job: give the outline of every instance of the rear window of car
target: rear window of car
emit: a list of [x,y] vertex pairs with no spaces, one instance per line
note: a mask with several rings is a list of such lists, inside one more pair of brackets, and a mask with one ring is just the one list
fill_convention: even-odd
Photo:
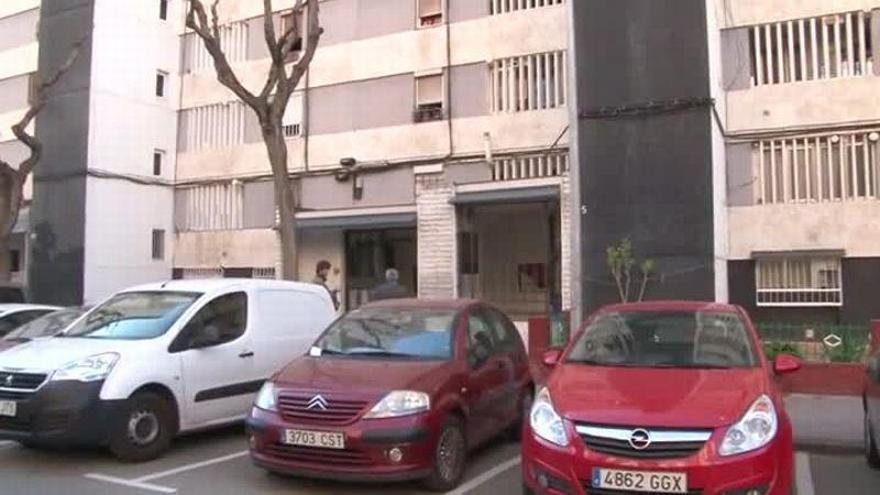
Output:
[[566,356],[566,362],[579,363],[603,366],[672,368],[747,368],[756,367],[758,360],[751,337],[740,317],[733,313],[706,311],[689,312],[683,311],[634,311],[603,314],[592,320]]
[[348,314],[332,324],[315,344],[312,351],[312,355],[339,355],[369,359],[385,359],[390,358],[446,360],[452,358],[453,340],[453,325],[457,312],[450,310],[440,310],[401,308],[362,308]]

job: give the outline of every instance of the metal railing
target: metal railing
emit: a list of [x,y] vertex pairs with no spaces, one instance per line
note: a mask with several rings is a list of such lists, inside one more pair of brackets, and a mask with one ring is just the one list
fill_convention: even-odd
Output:
[[816,362],[861,362],[865,359],[869,346],[870,328],[866,325],[822,324],[796,324],[776,322],[760,322],[755,325],[764,344],[764,349],[768,359],[773,359],[777,353],[793,354],[807,361]]

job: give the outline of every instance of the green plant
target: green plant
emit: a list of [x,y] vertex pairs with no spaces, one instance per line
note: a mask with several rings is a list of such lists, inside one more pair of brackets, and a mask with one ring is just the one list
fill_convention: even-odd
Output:
[[853,335],[842,339],[840,345],[836,347],[828,347],[826,343],[825,354],[829,361],[835,363],[854,363],[861,362],[865,357],[867,346],[867,341],[860,339],[857,336]]
[[[616,284],[621,302],[629,302],[632,282],[632,272],[637,263],[632,242],[627,238],[611,244],[606,250],[608,267]],[[648,283],[656,268],[656,262],[651,259],[645,259],[638,265],[641,276],[640,288],[637,301],[643,301]]]
[[766,358],[771,361],[775,360],[779,354],[787,354],[801,358],[803,358],[801,351],[794,343],[788,342],[771,341],[769,342],[763,342],[763,348]]

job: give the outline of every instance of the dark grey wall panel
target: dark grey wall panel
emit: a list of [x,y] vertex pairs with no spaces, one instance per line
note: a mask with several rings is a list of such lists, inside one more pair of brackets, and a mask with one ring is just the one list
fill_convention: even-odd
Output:
[[489,1],[473,0],[447,0],[449,7],[450,22],[461,22],[489,15]]
[[353,129],[353,121],[354,89],[352,84],[338,84],[340,85],[327,86],[311,89],[309,95],[309,111],[308,132],[313,135],[324,134],[349,131]]
[[376,37],[415,29],[415,0],[357,0],[357,7],[356,38],[361,39]]
[[268,228],[274,226],[275,222],[274,186],[272,181],[263,181],[259,182],[249,182],[244,184],[243,224],[245,229]]
[[37,29],[39,17],[39,9],[33,9],[28,11],[22,12],[8,17],[0,18],[0,47],[1,51],[33,43],[37,41]]
[[481,182],[488,182],[492,180],[492,169],[484,162],[474,162],[472,163],[466,163],[450,164],[445,167],[445,174],[448,181],[454,184],[463,184]]
[[[36,133],[44,147],[43,159],[34,173],[34,194],[30,220],[33,236],[30,244],[31,254],[28,278],[31,296],[38,302],[64,304],[81,304],[83,294],[87,154],[88,150],[90,72],[91,64],[91,42],[89,41],[72,69],[53,90],[48,104],[36,119]],[[43,0],[40,19],[41,39],[39,62],[39,69],[42,74],[52,74],[68,57],[72,44],[90,31],[93,21],[93,0]]]
[[28,96],[30,75],[21,75],[1,80],[0,81],[0,113],[4,113],[10,111],[24,109],[28,107]]
[[265,38],[263,24],[264,26],[264,17],[260,16],[247,20],[248,30],[248,36],[247,59],[252,60],[264,59],[269,57],[269,53]]
[[650,283],[647,298],[714,299],[714,259],[711,133],[709,107],[701,107],[673,113],[644,114],[626,118],[591,117],[587,109],[646,104],[650,101],[709,97],[709,81],[706,12],[703,0],[594,0],[587,2],[573,2],[576,51],[577,91],[582,114],[579,124],[581,203],[587,208],[582,220],[583,309],[587,313],[618,298],[607,267],[606,248],[613,242],[630,237],[639,255],[656,260],[662,279]]
[[488,115],[489,109],[488,93],[489,89],[489,72],[486,63],[473,64],[451,67],[451,105],[453,118],[462,118]]
[[751,88],[751,51],[749,37],[749,28],[736,28],[738,29],[722,30],[721,35],[723,81],[726,90],[739,90]]
[[355,199],[353,192],[353,181],[338,182],[333,176],[315,176],[302,179],[301,184],[301,208],[306,211],[314,210],[342,209],[360,207],[410,205],[415,203],[413,168],[407,167],[389,169],[385,171],[363,174],[363,195],[361,199]]
[[405,74],[357,82],[352,84],[354,92],[353,125],[356,130],[368,129],[410,124],[413,120],[412,116],[415,98],[415,82],[413,74]]
[[351,42],[356,39],[357,27],[357,0],[331,0],[333,1],[322,2],[320,9],[320,23],[324,30],[319,46],[327,46],[335,44]]
[[752,152],[753,148],[750,143],[727,144],[726,152],[728,206],[749,206],[754,204],[754,176],[752,164]]

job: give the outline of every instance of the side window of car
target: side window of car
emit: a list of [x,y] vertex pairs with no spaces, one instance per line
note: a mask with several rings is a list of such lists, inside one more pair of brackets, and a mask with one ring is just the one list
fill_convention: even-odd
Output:
[[481,313],[472,313],[469,317],[468,321],[467,344],[467,355],[469,365],[473,368],[479,367],[495,352],[496,346],[492,328]]
[[246,330],[248,307],[247,293],[237,292],[220,296],[210,302],[200,309],[187,325],[182,334],[186,340],[185,348],[203,348],[221,345],[235,340],[242,336]]
[[493,309],[488,309],[486,312],[491,322],[493,330],[496,340],[499,344],[499,350],[505,352],[516,351],[518,342],[520,338],[518,332],[513,324],[500,311]]

